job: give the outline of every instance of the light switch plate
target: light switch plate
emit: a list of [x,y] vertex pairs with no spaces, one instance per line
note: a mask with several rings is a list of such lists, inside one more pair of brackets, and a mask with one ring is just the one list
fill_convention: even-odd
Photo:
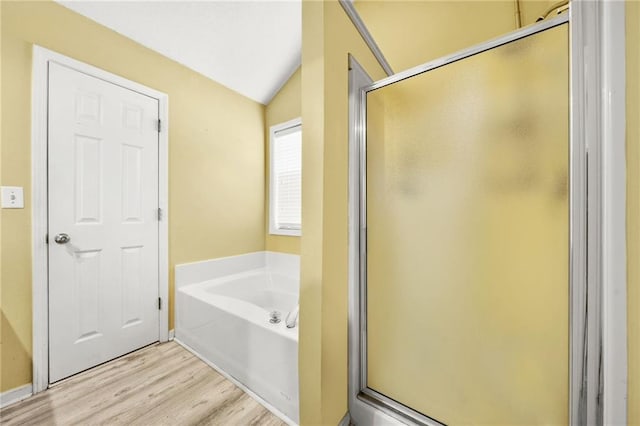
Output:
[[1,208],[17,209],[24,208],[24,203],[23,188],[19,187],[1,186]]

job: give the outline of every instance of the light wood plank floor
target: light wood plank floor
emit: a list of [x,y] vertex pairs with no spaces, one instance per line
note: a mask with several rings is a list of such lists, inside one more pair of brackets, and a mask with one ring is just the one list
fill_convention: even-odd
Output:
[[222,425],[238,426],[251,425],[280,426],[286,424],[232,383],[189,352],[174,342],[150,346],[72,377],[33,397],[0,410],[0,424],[5,425]]

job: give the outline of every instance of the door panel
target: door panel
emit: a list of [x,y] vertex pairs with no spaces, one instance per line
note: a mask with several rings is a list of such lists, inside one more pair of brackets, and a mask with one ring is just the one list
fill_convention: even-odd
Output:
[[569,113],[568,25],[564,24],[367,93],[366,188],[367,250],[366,289],[367,387],[445,424],[568,424],[569,358],[569,212],[568,204]]
[[[157,303],[158,291],[158,135],[156,128],[158,116],[158,100],[146,96],[54,63],[49,63],[49,256],[50,382],[54,382],[158,340],[159,321]],[[71,240],[64,244],[55,243],[55,235],[67,233]]]

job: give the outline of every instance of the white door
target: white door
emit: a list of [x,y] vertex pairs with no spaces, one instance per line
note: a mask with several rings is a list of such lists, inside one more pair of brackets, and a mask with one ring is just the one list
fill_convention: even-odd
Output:
[[49,62],[48,150],[49,202],[49,314],[50,382],[54,382],[159,340],[158,293],[158,100],[60,65]]

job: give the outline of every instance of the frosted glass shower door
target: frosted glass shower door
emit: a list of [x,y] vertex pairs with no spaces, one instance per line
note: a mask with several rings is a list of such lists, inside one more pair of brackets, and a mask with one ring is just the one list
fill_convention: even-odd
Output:
[[569,97],[568,24],[563,24],[366,93],[366,225],[366,299],[365,378],[366,387],[443,424],[525,425],[568,424],[569,403]]

